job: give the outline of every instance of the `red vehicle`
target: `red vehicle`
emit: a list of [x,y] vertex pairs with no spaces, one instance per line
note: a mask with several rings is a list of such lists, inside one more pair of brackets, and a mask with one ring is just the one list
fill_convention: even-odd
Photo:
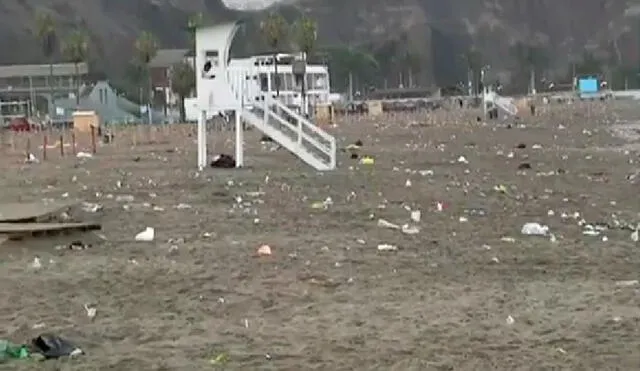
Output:
[[17,132],[25,132],[38,131],[40,128],[37,124],[30,123],[28,119],[24,117],[16,118],[11,120],[8,126],[8,129]]

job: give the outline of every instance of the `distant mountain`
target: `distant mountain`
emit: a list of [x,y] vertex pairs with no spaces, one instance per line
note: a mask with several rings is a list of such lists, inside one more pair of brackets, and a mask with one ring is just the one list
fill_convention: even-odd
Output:
[[[459,79],[464,68],[463,56],[472,46],[481,51],[484,63],[489,64],[496,73],[514,69],[515,60],[509,46],[516,42],[535,43],[544,46],[549,58],[548,70],[563,70],[572,56],[579,57],[587,47],[604,59],[618,59],[621,64],[638,64],[639,18],[627,10],[632,6],[625,0],[326,0],[301,0],[294,5],[287,5],[282,9],[290,18],[303,11],[318,20],[320,44],[341,44],[361,47],[387,55],[386,77],[393,83],[403,71],[400,61],[407,51],[417,55],[420,61],[416,75],[421,83],[449,83]],[[33,33],[36,9],[49,9],[54,13],[63,34],[77,24],[89,30],[92,42],[92,66],[111,74],[121,74],[130,58],[134,39],[143,30],[152,31],[165,47],[185,47],[188,38],[183,28],[190,14],[201,11],[214,21],[247,18],[251,22],[261,16],[261,12],[229,9],[227,5],[254,9],[271,4],[269,0],[30,0],[1,0],[0,8],[0,63],[46,62],[42,57]],[[242,38],[252,40],[261,37],[254,27],[248,27]]]

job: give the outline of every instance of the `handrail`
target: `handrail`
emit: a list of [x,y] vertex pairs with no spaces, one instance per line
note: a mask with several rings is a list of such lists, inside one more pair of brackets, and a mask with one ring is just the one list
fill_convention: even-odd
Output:
[[309,127],[313,131],[324,138],[325,140],[330,141],[335,138],[330,135],[324,131],[312,124],[309,124],[303,116],[296,112],[292,110],[277,99],[269,99],[272,101],[282,110],[299,121],[304,122],[305,126]]
[[[258,90],[252,90],[249,86],[250,82],[247,78],[247,72],[230,69],[227,69],[225,77],[233,95],[244,109],[251,107],[263,112],[255,115],[255,119],[263,120],[263,125],[269,126],[284,138],[288,138],[295,147],[296,141],[301,150],[311,154],[315,152],[315,157],[330,169],[334,169],[336,165],[337,142],[334,137],[312,123],[302,115],[288,107],[280,100]],[[254,100],[252,94],[261,95],[260,102]],[[275,122],[269,123],[271,118],[283,126],[279,128]]]
[[[302,133],[301,137],[306,141],[312,144],[316,148],[327,155],[331,156],[330,149],[332,147],[331,143],[328,149],[327,146],[317,142],[314,138],[303,132]],[[269,112],[269,115],[294,132],[298,132],[299,136],[298,128],[292,125],[284,119],[273,112]]]
[[[300,116],[296,114],[291,114],[291,111],[286,111],[282,110],[292,118],[298,123],[303,122],[306,128],[310,128],[312,133],[320,136],[322,140],[326,142],[330,142],[332,138],[329,138],[327,134],[323,132],[316,129],[315,125],[307,123],[305,119]],[[312,139],[314,144],[321,146],[327,146],[326,144],[320,143],[314,138],[312,137],[303,130],[301,126],[296,126],[295,130],[299,131],[299,135],[304,136],[302,137]],[[274,117],[278,116],[274,114]]]

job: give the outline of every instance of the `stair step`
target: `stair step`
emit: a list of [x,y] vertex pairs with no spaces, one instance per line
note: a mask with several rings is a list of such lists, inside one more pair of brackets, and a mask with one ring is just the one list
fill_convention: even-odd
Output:
[[[313,129],[309,127],[314,125],[301,116],[294,113],[289,110],[281,107],[279,110],[286,114],[278,114],[271,109],[268,113],[269,117],[265,125],[264,116],[265,114],[264,109],[257,107],[252,107],[252,109],[244,109],[243,114],[243,119],[258,129],[308,164],[318,170],[332,170],[335,166],[335,139],[326,133],[318,134],[321,129]],[[303,136],[301,142],[298,142],[299,129],[297,125],[302,125],[302,130]],[[287,115],[294,119],[296,123],[292,124],[289,122]]]

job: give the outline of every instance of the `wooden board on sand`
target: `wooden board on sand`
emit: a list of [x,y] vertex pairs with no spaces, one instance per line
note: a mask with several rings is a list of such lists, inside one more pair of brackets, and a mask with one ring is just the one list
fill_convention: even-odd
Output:
[[55,202],[48,203],[42,202],[34,202],[32,203],[4,203],[0,204],[0,223],[34,222],[51,217],[53,214],[60,213],[74,205],[76,202],[65,202],[67,203]]
[[5,236],[11,239],[61,234],[82,231],[87,231],[100,230],[101,228],[100,224],[94,223],[0,223],[0,236]]

